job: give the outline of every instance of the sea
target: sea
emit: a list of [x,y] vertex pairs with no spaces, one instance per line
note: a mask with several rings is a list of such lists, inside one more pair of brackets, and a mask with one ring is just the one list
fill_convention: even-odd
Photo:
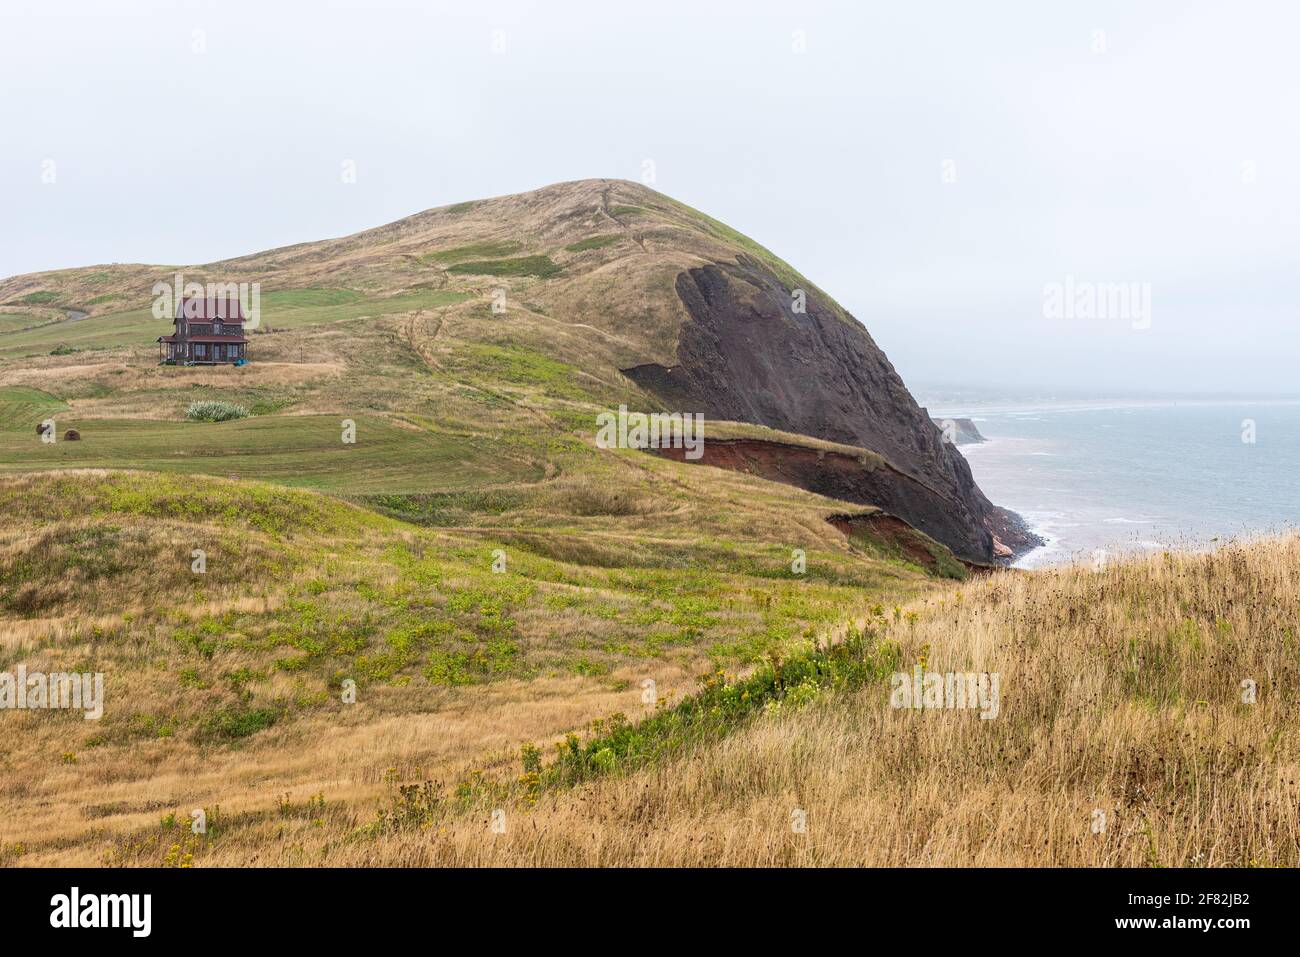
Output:
[[934,418],[968,417],[988,441],[960,446],[978,484],[992,502],[1017,512],[1047,543],[1018,557],[1017,567],[1032,568],[1130,552],[1211,548],[1226,541],[1293,532],[1300,523],[1300,399],[1155,398],[1091,400],[957,398],[950,395],[921,398]]

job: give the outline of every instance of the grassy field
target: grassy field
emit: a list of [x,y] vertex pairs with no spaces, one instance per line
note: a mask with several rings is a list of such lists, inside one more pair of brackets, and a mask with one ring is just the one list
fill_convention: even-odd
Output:
[[[323,794],[317,826],[348,838],[319,839],[303,823],[286,826],[304,858],[332,864],[603,866],[1296,866],[1300,861],[1300,751],[1293,700],[1300,668],[1295,652],[1300,602],[1291,584],[1300,558],[1300,539],[1224,547],[1212,555],[1162,555],[1096,570],[1083,565],[1030,576],[1002,573],[973,586],[926,597],[895,613],[879,609],[863,618],[843,643],[767,665],[751,676],[709,675],[692,699],[606,717],[578,736],[541,750],[521,747],[513,778],[484,772],[450,785],[399,772],[389,799],[369,821],[347,816]],[[929,672],[988,671],[1001,676],[1001,711],[990,721],[973,711],[891,708],[890,672],[921,666]],[[213,863],[239,863],[261,850],[272,819],[249,819],[200,850]]]
[[[59,713],[14,712],[0,754],[12,785],[0,799],[0,848],[9,863],[379,865],[1262,865],[1300,862],[1300,757],[1292,708],[1300,605],[1291,586],[1300,540],[1229,546],[1211,555],[1158,555],[1147,560],[946,584],[806,540],[810,575],[792,576],[783,549],[692,533],[719,499],[651,539],[641,522],[580,522],[572,490],[503,502],[454,494],[440,504],[477,523],[415,525],[313,493],[214,478],[196,489],[185,476],[89,472],[0,480],[0,576],[6,583],[0,668],[103,668],[108,706],[98,723]],[[999,714],[890,707],[892,672],[997,672],[1001,686]],[[200,837],[186,829],[193,806],[219,823]],[[193,548],[206,550],[206,574],[192,573]],[[626,501],[606,503],[606,513],[638,514]],[[356,703],[343,702],[346,680],[356,682]],[[773,501],[769,521],[790,510]]]
[[540,255],[507,259],[461,262],[449,267],[449,272],[458,274],[519,277],[530,276],[545,278],[555,275],[560,271],[560,267],[547,256]]
[[[143,420],[98,420],[56,415],[58,435],[55,443],[45,444],[31,429],[0,431],[0,472],[21,472],[36,469],[100,468],[137,469],[261,479],[292,486],[343,491],[353,494],[422,492],[525,479],[530,475],[527,463],[499,454],[468,437],[437,433],[376,418],[355,418],[355,442],[345,442],[343,419],[321,416],[277,416],[216,423]],[[68,428],[80,432],[80,441],[66,441],[61,437]],[[531,477],[541,478],[539,469]]]
[[12,387],[0,389],[0,429],[5,433],[13,433],[24,429],[39,443],[34,427],[48,418],[65,410],[66,404],[54,396],[42,390],[30,387]]
[[[728,475],[705,493],[706,479],[654,504],[573,479],[507,487],[508,513],[487,492],[448,494],[440,504],[464,524],[416,524],[381,514],[377,506],[414,519],[430,514],[430,496],[383,495],[362,509],[319,494],[218,478],[92,470],[0,478],[1,669],[95,668],[106,674],[106,715],[99,722],[57,712],[10,712],[0,760],[16,785],[0,798],[0,845],[13,863],[168,863],[172,834],[157,819],[219,804],[223,815],[273,816],[287,793],[291,802],[323,793],[357,822],[370,817],[398,779],[424,773],[452,780],[488,766],[507,775],[522,742],[559,738],[599,714],[634,708],[651,675],[667,696],[688,692],[698,671],[748,667],[772,650],[805,648],[855,606],[922,593],[934,583],[905,565],[869,561],[843,547],[837,532],[800,523],[818,512],[813,496]],[[748,493],[770,534],[728,538],[721,507],[731,496]],[[661,483],[628,452],[609,465],[646,490]],[[807,551],[809,573],[791,572],[791,544]],[[357,682],[357,705],[340,703],[344,680]],[[194,549],[205,552],[206,570],[193,572]]]
[[[269,864],[1297,864],[1297,789],[1295,540],[1109,567],[972,578],[944,547],[902,531],[841,533],[826,520],[849,509],[875,522],[880,514],[751,476],[595,445],[596,414],[615,407],[659,408],[619,370],[647,362],[673,363],[682,313],[674,277],[700,262],[757,256],[790,281],[807,282],[769,251],[697,212],[630,183],[591,181],[433,210],[366,233],[185,269],[187,278],[262,282],[263,319],[244,368],[159,367],[149,290],[180,267],[112,264],[0,281],[0,669],[102,671],[107,695],[102,720],[57,710],[0,713],[0,864],[186,865]],[[923,663],[932,670],[999,671],[1004,692],[1000,717],[890,709],[889,673]],[[707,436],[764,438],[869,459],[875,453],[738,423],[708,422]],[[229,422],[187,421],[191,401],[234,402],[252,414]],[[189,832],[192,809],[206,809],[208,833]],[[1258,702],[1240,702],[1244,679],[1258,682]],[[57,423],[54,444],[36,434],[46,418]],[[493,811],[506,814],[505,834],[487,829]]]
[[[65,319],[27,328],[34,320],[20,316],[6,316],[0,326],[0,358],[45,355],[58,348],[80,351],[111,349],[126,346],[145,346],[154,344],[157,337],[171,332],[171,321],[156,319],[147,307],[76,319]],[[467,296],[463,292],[431,290],[373,299],[355,290],[307,289],[266,292],[261,299],[261,325],[262,329],[285,330],[362,318],[397,314],[423,308],[435,308],[463,301]]]
[[[690,693],[697,672],[756,668],[764,655],[805,649],[855,609],[903,601],[940,585],[921,568],[858,549],[824,520],[844,504],[733,473],[691,468],[629,450],[599,450],[592,444],[596,412],[622,401],[645,402],[609,363],[609,333],[552,317],[548,297],[530,292],[558,260],[511,255],[535,247],[504,239],[444,244],[413,262],[410,287],[375,286],[382,269],[354,277],[350,289],[322,281],[263,291],[263,331],[252,336],[248,367],[158,367],[154,339],[160,330],[139,296],[147,270],[41,277],[61,292],[21,306],[0,330],[0,669],[92,668],[105,674],[107,705],[99,722],[60,712],[6,712],[0,762],[10,782],[0,797],[0,864],[185,864],[209,860],[183,827],[193,806],[209,807],[213,839],[237,822],[314,819],[366,824],[389,801],[395,782],[429,775],[452,782],[478,771],[511,777],[523,742],[559,740],[603,713],[640,708],[643,681],[653,677],[665,699]],[[187,421],[191,401],[236,402],[254,414],[225,423]],[[266,858],[311,864],[305,852],[267,841]],[[488,306],[500,283],[511,284],[509,312],[495,315]],[[91,309],[90,317],[69,322],[49,305]],[[43,444],[35,425],[53,418],[57,441]],[[356,682],[356,704],[343,704],[344,682]],[[344,442],[344,419],[356,424],[356,443]],[[609,248],[604,241],[579,251],[594,258]],[[807,569],[793,572],[796,549]]]

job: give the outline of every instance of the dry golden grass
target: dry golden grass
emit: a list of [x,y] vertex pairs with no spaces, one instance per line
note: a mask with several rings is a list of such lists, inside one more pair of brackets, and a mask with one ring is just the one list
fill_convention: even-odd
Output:
[[[328,826],[311,826],[313,839],[335,840],[372,819],[396,780],[427,777],[452,782],[474,769],[509,779],[522,741],[548,743],[606,713],[640,713],[638,682],[652,673],[664,695],[688,693],[711,655],[800,636],[806,623],[832,622],[856,603],[936,587],[917,572],[861,558],[822,517],[835,505],[799,490],[623,451],[594,457],[608,479],[587,487],[571,473],[512,493],[522,497],[508,516],[466,514],[475,526],[424,529],[393,521],[318,494],[238,481],[95,470],[6,477],[0,481],[0,669],[104,671],[106,715],[98,722],[67,712],[0,711],[6,734],[0,738],[0,864],[163,863],[173,843],[160,818],[219,807],[231,836],[248,862],[314,862],[291,845],[277,804],[325,794]],[[356,706],[340,705],[336,676],[360,675],[391,652],[390,638],[414,625],[444,622],[458,629],[393,672],[362,681]],[[490,648],[471,631],[478,625],[514,648],[502,675],[470,673],[468,685],[450,685],[427,673],[428,655]],[[200,734],[205,720],[230,709],[276,709],[276,723],[247,736],[213,741]],[[341,656],[311,656],[301,669],[294,662],[320,635],[314,620],[348,629],[369,620],[364,645]],[[794,545],[806,548],[820,580],[798,582],[778,573]],[[504,620],[473,610],[503,588],[516,596],[504,605]],[[501,546],[511,554],[510,575],[490,573],[491,549]],[[189,563],[196,544],[207,551],[207,575],[194,576]],[[473,602],[456,612],[446,604],[460,596]],[[660,645],[650,639],[668,628],[675,636]]]
[[[599,680],[555,672],[467,687],[437,687],[418,680],[371,686],[354,708],[310,708],[232,746],[194,746],[184,737],[132,737],[88,750],[77,745],[87,723],[72,715],[7,713],[1,860],[22,864],[367,865],[1083,865],[1295,865],[1300,859],[1300,761],[1296,732],[1299,537],[1228,546],[1212,554],[1157,555],[1095,570],[1082,566],[1026,574],[1005,572],[951,589],[931,588],[902,608],[867,611],[854,623],[897,645],[905,664],[925,660],[929,671],[989,671],[1000,675],[1001,711],[992,721],[970,711],[892,710],[886,682],[852,694],[824,693],[807,705],[739,725],[729,736],[634,773],[613,773],[577,788],[544,790],[535,801],[516,785],[522,744],[549,746],[603,714],[645,715],[636,686],[648,666],[627,661]],[[122,646],[112,694],[176,716],[194,707],[186,691],[169,683],[174,645],[100,618]],[[402,785],[431,781],[442,793],[480,779],[506,787],[440,806],[423,827],[374,826]],[[82,661],[93,649],[80,620],[73,631],[51,620],[48,633],[28,621],[21,642],[34,666]],[[688,694],[703,659],[685,654],[653,662],[661,693]],[[303,692],[293,675],[270,673],[256,682],[259,701]],[[213,662],[219,671],[258,665],[254,655],[227,649]],[[204,838],[189,834],[187,812],[201,806],[216,823]],[[107,608],[112,597],[89,579],[79,600]],[[637,609],[611,590],[602,600],[625,616]],[[185,526],[161,521],[148,532],[167,541]],[[498,805],[506,814],[506,833],[492,833],[488,817]],[[159,596],[174,587],[167,572],[148,585]],[[1243,680],[1257,684],[1257,701],[1243,703]],[[790,827],[795,810],[806,813],[806,833]],[[520,627],[531,632],[535,613],[523,608]],[[281,596],[245,598],[275,608]],[[214,608],[241,600],[213,594]],[[548,624],[568,627],[563,609]]]
[[[5,571],[0,651],[6,666],[104,668],[114,709],[100,727],[73,714],[0,713],[0,863],[45,864],[1296,864],[1297,819],[1295,541],[1261,543],[1203,556],[1159,557],[1113,568],[1005,575],[944,592],[916,570],[865,558],[824,520],[839,504],[748,476],[591,447],[595,411],[639,396],[618,370],[646,362],[672,363],[684,309],[672,289],[681,269],[763,252],[725,228],[646,188],[619,181],[587,181],[426,212],[366,233],[184,270],[188,280],[260,280],[269,294],[352,292],[365,302],[333,312],[329,299],[254,339],[253,365],[240,369],[159,369],[147,314],[152,285],[174,267],[105,266],[0,281],[3,304],[47,290],[91,317],[7,337],[0,386],[46,389],[76,418],[181,420],[191,398],[236,400],[263,415],[372,415],[530,463],[529,478],[394,499],[381,508],[437,527],[347,518],[342,503],[203,477],[181,495],[136,477],[118,507],[103,497],[112,475],[66,473],[0,481],[0,561]],[[654,767],[508,805],[506,834],[488,832],[489,803],[447,813],[423,831],[370,827],[402,783],[516,780],[522,743],[545,745],[611,711],[640,715],[638,680],[653,672],[662,693],[689,691],[693,675],[721,657],[737,662],[844,626],[879,600],[911,609],[865,623],[933,670],[998,671],[1003,713],[991,722],[969,713],[892,711],[885,685],[737,727],[731,736]],[[449,272],[449,249],[518,241],[520,255],[551,255],[562,271],[551,279]],[[505,645],[504,669],[464,687],[428,670],[432,656]],[[235,707],[279,709],[275,724],[214,743],[195,734],[210,716]],[[457,627],[386,672],[393,636],[447,621]],[[280,494],[320,527],[247,528],[243,519],[275,517]],[[334,680],[366,665],[377,672],[355,706],[340,706]],[[350,658],[305,650],[333,629],[360,635]],[[511,552],[510,601],[487,569],[495,547]],[[187,568],[191,547],[207,546],[213,571],[198,585]],[[205,807],[214,826],[200,839],[184,826],[191,807]],[[785,577],[792,547],[808,551],[808,579]],[[720,424],[712,435],[786,437],[750,426]],[[177,510],[201,491],[215,502],[211,513]],[[61,309],[18,306],[35,321],[59,320]],[[575,251],[573,242],[608,233],[619,242]],[[1241,704],[1240,681],[1258,681],[1258,702]],[[491,313],[490,296],[506,287],[508,315]],[[791,832],[792,810],[807,812],[807,833]],[[1105,832],[1092,833],[1093,811],[1106,812]],[[83,352],[51,355],[66,337]]]
[[[1160,555],[1095,572],[1084,566],[1027,575],[1005,574],[913,607],[919,617],[888,626],[909,661],[928,654],[928,670],[997,671],[1001,677],[1001,715],[984,721],[973,712],[892,710],[885,685],[848,697],[825,697],[802,711],[762,719],[721,742],[646,771],[544,796],[536,807],[506,807],[506,833],[491,833],[488,806],[420,829],[338,841],[351,821],[326,815],[315,828],[292,828],[286,840],[305,860],[357,865],[712,865],[1295,866],[1300,859],[1300,773],[1295,705],[1300,599],[1293,586],[1300,559],[1300,538],[1228,547],[1212,555]],[[234,834],[202,858],[208,864],[239,864],[267,854]],[[1241,681],[1257,682],[1256,703],[1243,703]],[[795,808],[808,815],[805,834],[790,827]]]

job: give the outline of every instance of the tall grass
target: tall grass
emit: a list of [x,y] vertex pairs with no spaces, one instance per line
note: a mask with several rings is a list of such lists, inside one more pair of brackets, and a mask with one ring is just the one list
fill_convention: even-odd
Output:
[[219,422],[245,418],[250,415],[249,409],[241,405],[217,400],[199,400],[191,403],[186,410],[187,419],[198,421]]
[[[738,708],[733,696],[755,679],[759,690],[770,686],[770,673],[705,691],[694,700],[639,722],[619,721],[585,743],[565,742],[554,765],[523,774],[524,799],[510,805],[494,791],[437,817],[438,840],[393,833],[365,850],[400,864],[656,865],[1296,866],[1300,861],[1300,726],[1293,703],[1300,686],[1300,596],[1292,585],[1300,569],[1300,537],[1230,546],[1210,555],[1164,554],[1094,570],[1084,565],[1026,575],[1006,573],[874,619],[896,645],[903,671],[924,660],[929,671],[989,671],[1001,674],[1001,714],[989,721],[970,711],[893,709],[888,681],[852,681],[798,709]],[[495,801],[511,823],[502,834],[487,833],[484,816]],[[360,851],[348,850],[333,860],[356,860]]]

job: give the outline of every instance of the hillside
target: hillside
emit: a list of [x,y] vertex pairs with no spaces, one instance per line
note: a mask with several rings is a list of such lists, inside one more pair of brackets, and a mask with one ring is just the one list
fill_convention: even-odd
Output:
[[[354,843],[399,786],[515,778],[522,744],[556,744],[605,714],[642,714],[647,680],[663,702],[687,701],[699,673],[750,674],[844,632],[844,620],[939,593],[1001,556],[994,537],[1022,546],[1014,520],[988,504],[859,324],[776,257],[713,220],[638,185],[591,180],[436,210],[356,235],[197,267],[109,265],[11,278],[0,283],[0,671],[102,671],[106,705],[99,721],[64,711],[6,710],[0,749],[0,863],[161,864],[222,861],[218,846],[249,861],[312,864]],[[187,281],[260,281],[262,314],[244,367],[160,367],[155,339],[170,326],[151,315],[152,287],[181,270]],[[594,442],[595,414],[622,404],[647,410],[679,408],[678,398],[710,416],[705,436],[744,456],[691,463]],[[190,421],[185,411],[196,399],[239,403],[251,414],[226,422]],[[805,288],[809,312],[784,315],[776,289]],[[215,825],[199,840],[186,827],[191,809],[204,807]],[[821,370],[784,385],[791,355]],[[728,340],[747,315],[768,331]],[[52,418],[57,442],[42,442],[36,426]]]
[[[1024,576],[1004,573],[918,600],[901,610],[875,609],[859,621],[845,654],[822,653],[816,672],[789,659],[749,680],[716,674],[696,692],[720,718],[681,719],[660,709],[629,726],[611,718],[590,728],[583,748],[560,746],[531,777],[524,748],[521,777],[493,782],[477,776],[457,789],[410,780],[350,842],[325,846],[300,825],[292,831],[331,863],[568,866],[958,866],[1296,867],[1300,862],[1300,729],[1291,701],[1300,675],[1294,644],[1300,624],[1300,601],[1292,584],[1300,558],[1300,540],[1293,538],[1228,546],[1211,555],[1157,555],[1095,570],[1087,564]],[[1000,676],[1000,708],[992,721],[973,711],[891,708],[890,671],[988,671]],[[246,861],[250,848],[236,841],[209,850],[213,864]],[[502,835],[487,832],[491,810],[503,810],[509,825]]]
[[[628,403],[634,408],[702,412],[710,420],[734,420],[865,449],[885,459],[903,481],[890,498],[897,515],[971,561],[996,561],[1035,542],[1014,517],[990,504],[973,482],[966,462],[931,423],[860,323],[782,260],[729,227],[645,187],[624,181],[590,180],[436,209],[345,238],[297,245],[199,267],[103,265],[13,278],[0,282],[0,358],[23,360],[0,365],[0,385],[39,387],[68,402],[71,419],[174,419],[195,393],[242,402],[262,412],[396,416],[463,437],[497,427],[515,431],[568,431],[584,410]],[[188,282],[261,282],[263,321],[249,348],[252,366],[205,372],[155,368],[153,340],[169,327],[149,314],[154,282],[169,282],[178,270]],[[105,445],[106,456],[85,448],[63,453],[68,464],[129,464]],[[0,468],[22,465],[24,451],[0,447]],[[874,505],[874,485],[851,500]],[[796,310],[794,290],[804,293],[805,309]]]
[[[1300,603],[1292,586],[1300,552],[1297,538],[1024,575],[1004,572],[948,586],[828,545],[808,553],[818,579],[794,582],[776,570],[782,557],[745,544],[699,549],[697,535],[651,531],[640,517],[628,535],[570,528],[561,543],[485,529],[421,529],[311,493],[213,479],[199,497],[179,477],[94,473],[5,481],[0,489],[0,576],[26,585],[6,598],[3,669],[103,667],[109,683],[101,722],[57,712],[10,712],[0,755],[8,784],[0,798],[0,864],[178,865],[850,865],[1295,866],[1300,860],[1300,754],[1293,708]],[[992,721],[970,711],[891,708],[894,671],[998,673],[1000,702]],[[710,494],[717,505],[782,487],[718,473],[677,491],[672,511]],[[756,501],[755,521],[779,523],[803,506],[805,492]],[[196,587],[186,563],[195,541],[209,549],[210,577]],[[490,572],[491,548],[506,540],[511,558],[505,578]],[[791,642],[755,643],[755,625],[771,633],[790,624]],[[340,703],[341,677],[358,680],[357,703]],[[16,506],[49,519],[35,536]],[[190,832],[192,808],[208,814],[207,833]],[[648,702],[642,688],[652,675],[658,698]]]

